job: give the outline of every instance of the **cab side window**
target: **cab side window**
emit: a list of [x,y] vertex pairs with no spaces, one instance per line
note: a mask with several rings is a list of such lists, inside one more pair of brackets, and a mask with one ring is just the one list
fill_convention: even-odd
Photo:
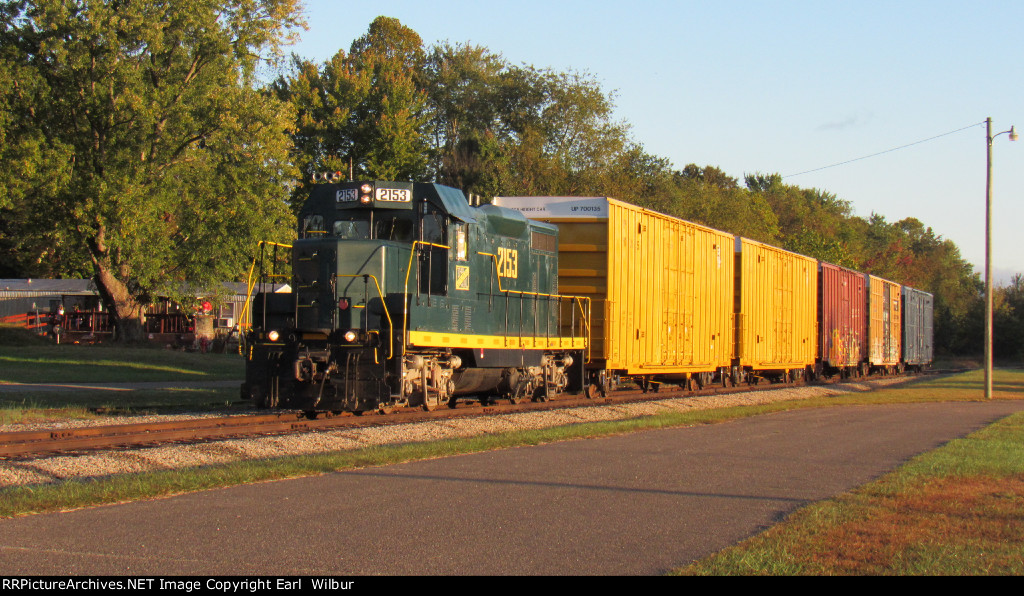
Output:
[[[420,255],[420,292],[433,295],[447,295],[448,269],[448,257],[449,249],[438,246],[423,246]],[[429,203],[424,203],[421,213],[420,241],[435,245],[448,246],[447,237],[448,219],[446,214],[435,206]]]

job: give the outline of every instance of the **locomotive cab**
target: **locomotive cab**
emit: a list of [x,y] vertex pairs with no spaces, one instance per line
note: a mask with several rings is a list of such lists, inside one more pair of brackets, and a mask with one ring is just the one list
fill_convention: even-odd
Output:
[[584,306],[557,294],[557,228],[528,220],[517,212],[493,206],[471,207],[460,190],[433,184],[376,181],[317,184],[298,216],[297,238],[292,248],[292,294],[268,300],[256,296],[248,340],[246,381],[241,390],[259,406],[294,408],[309,411],[362,411],[412,405],[429,409],[468,396],[485,399],[494,394],[512,399],[556,393],[569,385],[566,369],[581,359],[585,343]]

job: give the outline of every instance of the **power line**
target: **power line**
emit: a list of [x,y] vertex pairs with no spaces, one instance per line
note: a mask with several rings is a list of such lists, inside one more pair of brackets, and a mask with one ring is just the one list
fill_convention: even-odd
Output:
[[818,171],[847,164],[910,147],[976,127],[985,124],[985,122],[981,122],[925,139],[883,151],[837,163],[793,174],[782,176],[788,178]]

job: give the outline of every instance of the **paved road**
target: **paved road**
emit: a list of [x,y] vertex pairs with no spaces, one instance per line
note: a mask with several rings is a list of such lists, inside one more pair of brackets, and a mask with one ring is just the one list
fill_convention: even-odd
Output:
[[908,458],[1024,408],[1024,401],[848,407],[795,411],[713,425],[521,448],[217,490],[165,499],[0,521],[0,575],[35,574],[616,574],[659,574],[715,552],[772,524],[802,505],[835,495],[875,478]]

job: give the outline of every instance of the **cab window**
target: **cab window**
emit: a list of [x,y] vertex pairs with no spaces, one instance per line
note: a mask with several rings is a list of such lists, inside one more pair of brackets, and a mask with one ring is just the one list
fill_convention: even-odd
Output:
[[325,232],[323,219],[322,215],[308,215],[303,219],[301,232],[300,236],[305,238],[313,235],[322,234]]
[[333,235],[340,239],[353,240],[370,239],[370,214],[367,212],[350,212],[340,214],[334,223],[333,230]]
[[374,218],[374,238],[378,239],[405,242],[411,242],[415,236],[415,223],[413,211],[395,211],[391,212],[377,211]]

